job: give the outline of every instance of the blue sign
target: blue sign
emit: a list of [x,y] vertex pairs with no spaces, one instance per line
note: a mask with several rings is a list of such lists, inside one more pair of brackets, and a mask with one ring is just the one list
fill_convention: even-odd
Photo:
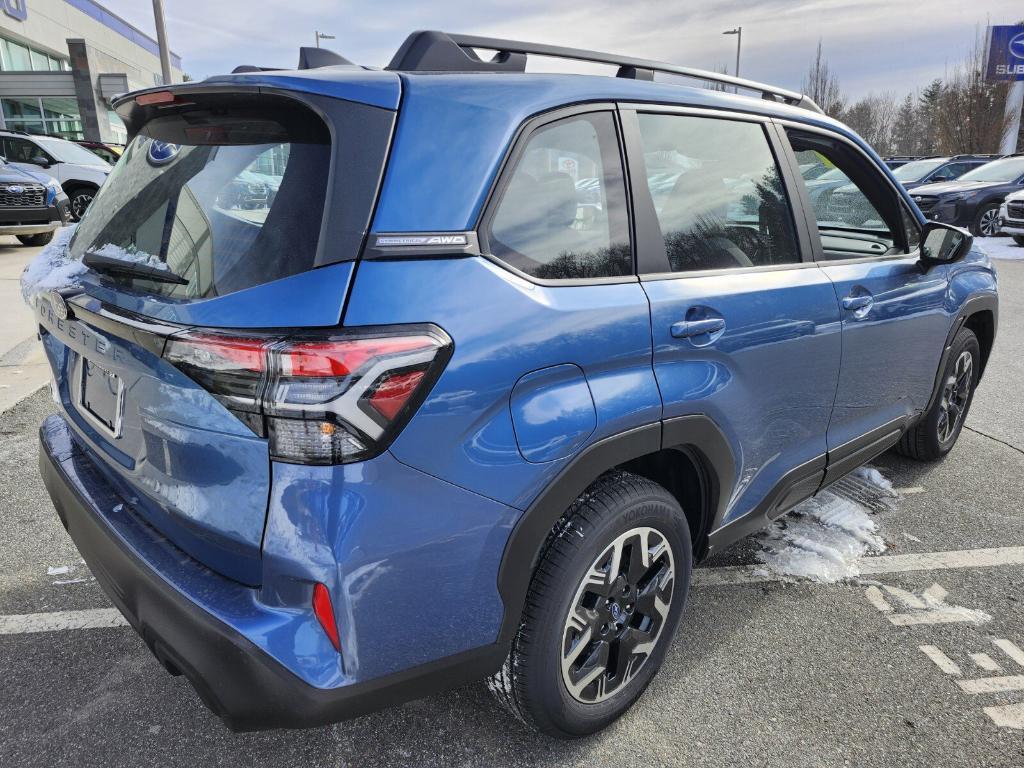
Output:
[[151,165],[158,166],[164,165],[172,161],[178,154],[180,150],[179,145],[158,140],[152,140],[147,151],[147,158]]
[[1024,25],[1014,25],[1012,26],[994,26],[989,28],[989,42],[987,54],[986,79],[992,81],[1024,81]]
[[27,13],[26,0],[0,0],[0,7],[6,15],[18,21],[25,21],[27,18]]

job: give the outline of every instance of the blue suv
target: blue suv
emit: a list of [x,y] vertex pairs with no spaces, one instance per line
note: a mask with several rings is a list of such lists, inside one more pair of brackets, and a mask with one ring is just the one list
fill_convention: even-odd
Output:
[[[426,32],[411,35],[385,71],[354,66],[327,52],[304,51],[298,71],[242,69],[230,75],[128,94],[115,102],[132,140],[62,253],[68,281],[33,297],[59,411],[41,425],[41,471],[61,520],[106,592],[169,672],[186,676],[204,702],[234,729],[314,726],[483,678],[512,713],[550,735],[576,738],[608,725],[640,697],[665,657],[683,612],[694,562],[723,549],[890,447],[923,461],[941,458],[955,443],[992,347],[997,321],[996,279],[991,264],[963,231],[925,219],[869,146],[799,93],[646,60],[504,40]],[[862,197],[856,226],[812,207],[801,167],[839,167]],[[618,77],[525,73],[526,58],[536,54],[611,64]],[[255,175],[272,193],[243,205],[234,190]],[[655,72],[697,80],[697,87],[653,80]],[[710,80],[754,97],[699,86]]]

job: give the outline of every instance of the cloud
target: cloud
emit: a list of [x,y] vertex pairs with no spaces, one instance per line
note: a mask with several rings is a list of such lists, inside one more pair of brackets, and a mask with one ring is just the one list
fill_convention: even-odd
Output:
[[[628,3],[612,0],[499,2],[495,0],[452,0],[442,3],[399,1],[365,4],[332,0],[304,0],[300,3],[254,3],[249,0],[164,0],[172,49],[183,57],[185,69],[196,78],[228,71],[240,63],[294,67],[300,45],[312,45],[316,29],[336,36],[327,46],[360,63],[384,67],[410,30],[442,29],[612,51],[710,69],[734,66],[736,38],[719,34],[724,30],[743,25],[742,75],[797,89],[819,38],[846,91],[854,98],[873,90],[904,92],[925,85],[962,57],[987,23],[1014,23],[1021,14],[1018,0],[989,0],[984,11],[963,0],[932,0],[925,9],[918,3],[898,3],[891,0],[711,0],[701,3],[638,0]],[[106,6],[148,32],[153,30],[150,4],[129,0],[104,0]]]

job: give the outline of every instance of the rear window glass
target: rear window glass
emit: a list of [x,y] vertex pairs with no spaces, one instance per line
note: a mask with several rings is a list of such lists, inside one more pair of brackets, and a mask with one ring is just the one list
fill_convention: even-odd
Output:
[[88,253],[127,260],[170,271],[186,280],[181,284],[121,275],[105,278],[131,283],[134,290],[182,299],[214,297],[306,271],[314,265],[323,216],[331,151],[328,129],[321,119],[304,108],[185,112],[151,120],[130,143],[82,220],[71,244],[71,255],[78,259]]

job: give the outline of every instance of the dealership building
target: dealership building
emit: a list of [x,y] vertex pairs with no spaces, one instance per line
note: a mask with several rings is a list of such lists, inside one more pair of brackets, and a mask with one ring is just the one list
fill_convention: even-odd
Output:
[[[122,143],[126,137],[125,128],[109,105],[113,95],[163,83],[157,41],[92,0],[0,0],[0,128],[70,138]],[[171,53],[172,81],[182,81],[181,58]]]

